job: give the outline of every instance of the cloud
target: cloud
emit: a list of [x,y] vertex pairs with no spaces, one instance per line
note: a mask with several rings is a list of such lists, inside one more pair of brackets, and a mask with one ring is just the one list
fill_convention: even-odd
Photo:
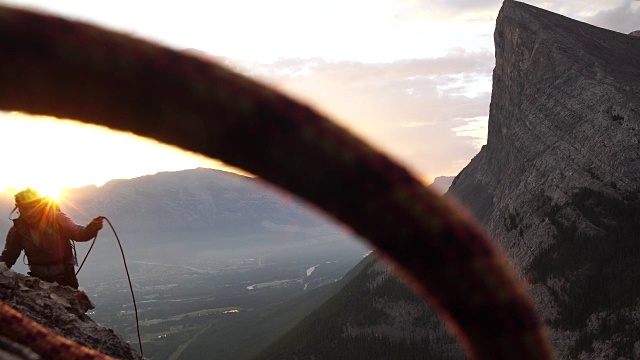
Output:
[[[525,3],[567,16],[571,18],[601,27],[625,33],[640,29],[640,24],[638,20],[640,16],[640,2],[636,0],[620,0],[598,1],[572,0],[519,0]],[[398,21],[422,21],[426,20],[437,21],[473,21],[494,22],[503,1],[500,0],[406,0],[399,2],[394,0],[393,7]]]
[[583,21],[603,28],[610,29],[627,34],[636,30],[640,30],[640,2],[629,0],[616,7],[611,9],[598,11],[597,13],[592,16],[584,18]]
[[430,19],[431,20],[444,20],[449,21],[453,19],[476,19],[491,20],[486,16],[492,14],[494,20],[503,1],[499,0],[412,0],[396,1],[390,2],[390,7],[395,10],[394,16],[397,21],[409,21]]
[[422,0],[422,3],[430,7],[435,7],[448,10],[448,12],[461,11],[469,13],[479,13],[489,11],[494,11],[500,8],[502,4],[502,0]]
[[[298,58],[280,59],[270,64],[264,64],[253,62],[245,62],[223,57],[210,57],[216,61],[226,64],[236,70],[254,77],[261,77],[271,82],[288,81],[312,75],[315,82],[319,79],[325,82],[336,83],[347,83],[351,85],[363,83],[367,84],[410,79],[411,80],[422,77],[432,77],[462,74],[479,74],[486,75],[490,74],[493,67],[494,59],[493,53],[488,50],[466,51],[463,47],[451,48],[445,56],[433,58],[407,59],[384,63],[367,63],[351,61],[332,62],[319,58]],[[188,50],[193,53],[198,51]]]
[[[216,59],[238,71],[271,85],[309,104],[409,167],[420,177],[431,178],[440,175],[454,175],[461,170],[476,153],[485,140],[486,132],[478,121],[488,116],[494,55],[486,50],[470,51],[460,48],[452,48],[445,57],[400,60],[386,63],[330,62],[319,58],[301,59],[281,59],[269,64],[241,62],[225,58]],[[478,134],[472,130],[480,128],[484,133]]]
[[590,24],[619,32],[628,33],[634,30],[640,29],[640,24],[638,20],[640,17],[640,2],[636,0],[620,0],[598,1],[572,0],[558,0],[554,1],[544,0],[534,0],[530,1],[523,1],[529,4],[538,7]]

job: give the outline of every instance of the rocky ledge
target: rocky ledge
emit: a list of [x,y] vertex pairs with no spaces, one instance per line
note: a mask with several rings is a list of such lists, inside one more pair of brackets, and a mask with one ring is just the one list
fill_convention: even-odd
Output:
[[[20,312],[24,315],[51,330],[73,341],[111,356],[121,359],[144,359],[129,344],[111,330],[95,323],[86,313],[93,306],[82,292],[69,287],[43,281],[37,278],[23,275],[15,272],[7,268],[4,263],[0,263],[0,300]],[[17,344],[6,338],[0,337],[0,359],[39,359],[40,357],[29,349]]]

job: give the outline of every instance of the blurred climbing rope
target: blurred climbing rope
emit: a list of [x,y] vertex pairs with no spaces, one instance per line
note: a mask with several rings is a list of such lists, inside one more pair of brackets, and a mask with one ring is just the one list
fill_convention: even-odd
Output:
[[[405,169],[315,111],[267,87],[216,64],[121,34],[61,18],[0,6],[0,109],[80,120],[146,136],[218,159],[257,175],[311,202],[351,228],[379,248],[388,260],[394,263],[415,291],[437,308],[474,359],[551,359],[553,352],[544,328],[524,287],[517,279],[507,260],[463,209],[429,191]],[[4,305],[0,308],[1,334],[20,342],[25,335],[15,337],[15,315]],[[78,347],[78,353],[89,350]]]

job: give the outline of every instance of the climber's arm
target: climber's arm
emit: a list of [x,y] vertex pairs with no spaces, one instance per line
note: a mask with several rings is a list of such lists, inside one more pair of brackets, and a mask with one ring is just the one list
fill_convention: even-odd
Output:
[[0,257],[0,262],[5,262],[6,266],[10,268],[14,265],[20,254],[23,249],[22,242],[20,236],[17,231],[15,227],[12,227],[7,234],[5,246]]
[[59,211],[56,215],[58,224],[61,232],[64,236],[72,240],[82,242],[88,241],[95,237],[97,233],[102,227],[102,220],[92,220],[87,226],[83,226],[76,223],[65,214]]

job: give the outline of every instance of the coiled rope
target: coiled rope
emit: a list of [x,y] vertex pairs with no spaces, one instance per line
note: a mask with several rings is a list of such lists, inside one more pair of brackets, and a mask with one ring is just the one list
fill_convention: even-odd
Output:
[[[350,227],[381,250],[388,260],[395,263],[415,291],[434,305],[465,346],[470,356],[477,359],[549,359],[554,355],[544,329],[524,288],[503,255],[461,208],[429,191],[405,169],[312,109],[219,65],[150,43],[81,23],[0,6],[0,109],[74,119],[132,132],[212,157],[246,170],[307,200]],[[11,329],[13,324],[2,310],[3,329]]]

